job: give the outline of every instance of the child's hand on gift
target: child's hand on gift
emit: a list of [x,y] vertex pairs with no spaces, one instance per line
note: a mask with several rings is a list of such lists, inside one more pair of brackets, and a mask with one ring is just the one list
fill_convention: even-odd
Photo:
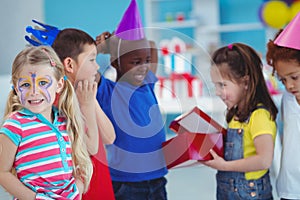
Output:
[[207,166],[218,170],[225,171],[226,171],[226,167],[227,161],[226,161],[221,157],[213,150],[211,148],[210,153],[211,154],[213,158],[212,160],[204,161],[199,161],[203,164]]

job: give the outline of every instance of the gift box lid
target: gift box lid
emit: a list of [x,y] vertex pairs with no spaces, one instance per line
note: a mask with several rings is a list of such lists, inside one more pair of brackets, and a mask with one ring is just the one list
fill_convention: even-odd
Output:
[[212,157],[209,150],[213,149],[219,156],[223,157],[223,134],[221,133],[210,134],[198,133],[182,132],[184,133],[179,134],[172,138],[162,143],[165,160],[168,169],[182,167],[187,167],[195,165],[200,164],[198,161],[210,160]]
[[172,121],[169,128],[177,134],[175,137],[171,138],[162,144],[166,163],[168,169],[182,167],[187,167],[195,165],[200,164],[199,161],[208,160],[212,159],[210,152],[212,148],[219,156],[223,157],[223,137],[226,133],[226,129],[213,119],[206,113],[196,106],[190,111],[179,116]]
[[196,106],[190,111],[181,115],[176,118],[170,123],[169,128],[176,133],[180,134],[181,133],[185,132],[196,133],[204,133],[208,134],[211,133],[219,133],[226,134],[226,129],[213,119],[207,114],[198,107]]

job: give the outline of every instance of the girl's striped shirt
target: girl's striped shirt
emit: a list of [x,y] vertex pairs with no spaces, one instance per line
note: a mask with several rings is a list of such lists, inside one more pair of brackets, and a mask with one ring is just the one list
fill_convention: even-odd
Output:
[[13,167],[16,169],[17,175],[20,181],[37,193],[36,199],[57,199],[61,200],[72,199],[79,199],[79,192],[72,174],[73,170],[71,145],[68,133],[66,131],[66,118],[62,116],[59,116],[58,110],[53,106],[54,118],[53,124],[47,120],[40,114],[33,113],[26,109],[13,113],[4,123],[4,124],[0,130],[0,133],[4,134],[10,138],[13,142],[18,147]]

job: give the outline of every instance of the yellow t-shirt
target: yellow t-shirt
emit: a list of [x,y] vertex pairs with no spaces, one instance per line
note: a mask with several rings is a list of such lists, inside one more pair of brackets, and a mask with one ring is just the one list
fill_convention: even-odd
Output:
[[[273,138],[274,143],[275,142],[276,132],[276,122],[271,119],[270,114],[266,109],[260,108],[252,112],[250,119],[248,123],[242,123],[232,119],[228,125],[228,128],[239,129],[243,129],[244,131],[243,142],[244,154],[243,154],[245,159],[246,158],[252,156],[256,154],[256,150],[254,144],[254,138],[260,135],[265,134],[271,134]],[[246,172],[244,177],[248,180],[254,179],[254,180],[259,178],[263,176],[268,170],[259,170],[261,171]]]

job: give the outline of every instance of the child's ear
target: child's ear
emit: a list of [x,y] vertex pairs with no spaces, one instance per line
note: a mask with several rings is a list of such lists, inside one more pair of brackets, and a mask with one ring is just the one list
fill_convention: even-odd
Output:
[[64,67],[66,72],[71,73],[75,72],[74,71],[74,60],[72,58],[68,57],[64,59],[63,62]]
[[62,78],[58,81],[57,86],[56,93],[60,93],[62,90],[64,86],[65,83],[64,80],[65,82],[64,78]]
[[245,90],[249,89],[248,88],[249,82],[249,75],[247,75],[243,77],[244,84],[245,86]]

